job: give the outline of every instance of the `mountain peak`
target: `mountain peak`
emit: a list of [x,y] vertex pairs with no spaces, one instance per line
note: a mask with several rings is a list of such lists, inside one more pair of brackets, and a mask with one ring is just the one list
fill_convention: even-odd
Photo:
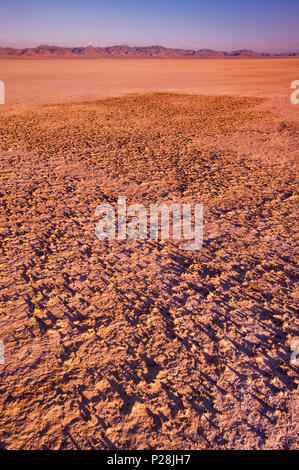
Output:
[[125,44],[105,47],[98,47],[90,45],[86,46],[70,47],[43,44],[37,47],[19,49],[8,47],[0,47],[0,57],[5,58],[14,57],[14,58],[26,56],[37,58],[49,57],[72,58],[107,58],[111,57],[146,58],[220,58],[232,57],[247,58],[272,57],[277,57],[281,56],[285,57],[289,57],[299,56],[299,52],[280,54],[261,53],[246,49],[237,50],[229,52],[218,51],[210,49],[203,49],[195,50],[191,49],[169,48],[161,45],[143,46],[130,46]]

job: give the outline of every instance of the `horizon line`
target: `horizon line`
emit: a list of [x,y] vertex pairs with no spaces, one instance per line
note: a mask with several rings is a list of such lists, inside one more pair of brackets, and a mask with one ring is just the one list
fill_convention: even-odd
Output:
[[161,44],[136,45],[132,45],[125,43],[113,43],[104,45],[88,44],[88,43],[84,45],[80,44],[67,45],[56,43],[44,43],[34,46],[20,46],[0,45],[0,49],[12,49],[16,50],[37,49],[43,47],[54,47],[68,49],[87,48],[100,49],[106,49],[115,47],[119,47],[138,48],[142,49],[159,47],[164,49],[177,50],[197,52],[206,51],[221,53],[227,54],[237,52],[251,52],[261,54],[272,54],[277,55],[299,53],[299,45],[297,51],[295,48],[279,52],[272,50],[273,51],[268,50],[260,51],[256,49],[246,48],[236,48],[229,50],[224,50],[214,49],[207,47],[201,48],[189,47],[169,46],[165,46]]

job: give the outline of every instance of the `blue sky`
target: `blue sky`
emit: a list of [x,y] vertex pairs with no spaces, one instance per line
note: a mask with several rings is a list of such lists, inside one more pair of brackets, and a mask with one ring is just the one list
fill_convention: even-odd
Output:
[[221,50],[229,50],[247,48],[263,51],[299,51],[299,0],[254,0],[248,1],[238,0],[183,0],[152,0],[148,1],[136,0],[10,0],[0,6],[0,45],[19,47],[36,46],[40,44],[55,44],[68,46],[93,44],[98,45],[126,44],[133,45],[164,45],[170,47],[199,48],[211,48]]

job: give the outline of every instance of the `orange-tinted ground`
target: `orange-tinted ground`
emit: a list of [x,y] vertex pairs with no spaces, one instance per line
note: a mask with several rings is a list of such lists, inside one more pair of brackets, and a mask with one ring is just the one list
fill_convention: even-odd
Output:
[[[290,363],[290,343],[299,336],[296,312],[296,210],[298,177],[298,107],[289,104],[290,82],[298,78],[298,59],[254,61],[201,61],[195,65],[182,61],[124,61],[124,70],[118,61],[76,61],[40,61],[0,61],[0,79],[6,81],[6,105],[0,108],[2,299],[0,330],[5,346],[5,364],[0,366],[0,445],[5,449],[298,449],[298,367]],[[99,241],[95,235],[95,208],[102,202],[114,203],[119,195],[127,195],[128,203],[195,202],[204,203],[204,244],[200,251],[188,252],[176,241]],[[106,95],[138,90],[142,94],[79,102],[83,97],[92,99],[99,66],[106,81]],[[159,90],[193,94],[148,93]],[[76,97],[77,103],[58,104]],[[37,106],[48,101],[57,105]]]
[[116,59],[108,60],[74,60],[70,59],[32,60],[26,60],[0,59],[0,80],[5,82],[7,91],[6,96],[7,105],[33,105],[39,103],[52,103],[70,101],[85,98],[97,98],[105,96],[113,96],[129,93],[138,93],[164,91],[214,95],[228,95],[262,97],[273,98],[278,105],[281,113],[285,107],[295,120],[298,113],[290,103],[290,85],[291,81],[298,79],[299,67],[299,58],[276,59],[174,60],[145,60],[141,59],[133,60]]

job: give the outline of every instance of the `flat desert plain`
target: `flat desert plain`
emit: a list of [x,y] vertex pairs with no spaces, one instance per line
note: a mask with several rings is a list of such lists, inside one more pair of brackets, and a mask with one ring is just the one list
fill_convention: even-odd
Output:
[[[0,107],[1,210],[1,298],[0,336],[5,348],[5,357],[0,366],[0,448],[10,449],[298,449],[298,365],[291,361],[292,345],[299,338],[296,311],[296,266],[299,106],[290,103],[290,83],[299,78],[299,59],[199,60],[114,60],[0,60],[0,79],[6,84],[6,104]],[[101,203],[115,204],[119,195],[127,196],[128,204],[195,203],[204,204],[204,241],[200,251],[186,251],[181,240],[100,240],[95,236],[96,208]]]

